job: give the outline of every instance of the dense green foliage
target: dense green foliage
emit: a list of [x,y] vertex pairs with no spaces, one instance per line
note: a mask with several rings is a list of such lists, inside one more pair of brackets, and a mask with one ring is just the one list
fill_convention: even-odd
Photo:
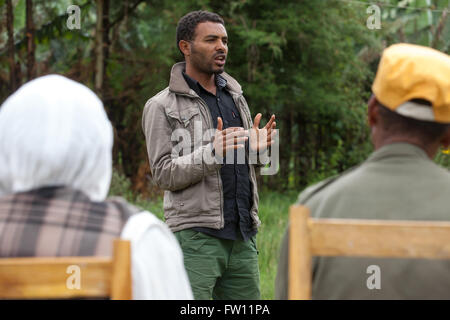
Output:
[[[367,25],[369,1],[332,0],[299,1],[247,0],[222,1],[204,0],[163,1],[159,0],[111,1],[103,0],[104,12],[103,40],[104,52],[104,81],[100,94],[115,129],[114,159],[116,168],[131,179],[133,189],[141,193],[153,189],[147,163],[144,139],[141,130],[141,113],[146,100],[167,86],[171,66],[182,59],[175,45],[175,28],[180,17],[191,10],[204,9],[217,12],[224,17],[230,40],[228,61],[226,70],[241,83],[253,114],[262,112],[265,120],[274,112],[280,132],[280,170],[277,175],[261,177],[260,182],[266,187],[279,190],[294,189],[298,190],[310,183],[340,172],[362,161],[371,150],[365,115],[371,85],[382,48],[390,44],[401,41],[430,45],[449,53],[450,42],[450,21],[442,11],[449,6],[449,0],[387,0],[377,2],[381,9],[381,29],[370,30]],[[33,0],[33,12],[36,67],[35,76],[51,73],[64,74],[93,88],[96,66],[97,0],[74,1],[81,9],[81,29],[69,30],[66,24],[68,16],[66,9],[72,2],[68,0],[51,1]],[[17,0],[13,3],[16,72],[19,84],[27,81],[27,49],[25,0]],[[0,42],[0,97],[3,101],[11,92],[8,81],[9,67],[6,26],[2,23]],[[0,2],[0,14],[5,17],[7,0]]]

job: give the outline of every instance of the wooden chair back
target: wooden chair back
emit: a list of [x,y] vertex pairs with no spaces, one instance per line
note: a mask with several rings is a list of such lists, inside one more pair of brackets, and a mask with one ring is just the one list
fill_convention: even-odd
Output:
[[307,207],[293,204],[290,208],[289,218],[290,222],[289,237],[289,274],[288,295],[289,299],[311,299],[312,289],[312,256],[376,257],[446,259],[450,259],[450,222],[438,221],[404,221],[382,220],[336,219],[320,219],[310,218],[310,212]]
[[78,298],[96,298],[109,297],[115,300],[125,300],[132,299],[131,254],[131,246],[128,240],[115,239],[114,242],[113,257],[50,257],[0,258],[0,299],[46,299],[55,298],[59,299]]

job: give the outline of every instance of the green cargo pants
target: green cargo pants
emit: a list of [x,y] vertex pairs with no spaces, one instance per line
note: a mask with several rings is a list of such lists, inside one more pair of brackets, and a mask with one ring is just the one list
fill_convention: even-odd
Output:
[[174,233],[182,249],[184,256],[184,263],[190,282],[194,297],[197,300],[221,299],[234,300],[238,299],[243,300],[260,299],[260,289],[258,259],[258,254],[256,246],[256,236],[247,241],[239,240],[229,240],[217,238],[206,234],[188,229],[180,231]]

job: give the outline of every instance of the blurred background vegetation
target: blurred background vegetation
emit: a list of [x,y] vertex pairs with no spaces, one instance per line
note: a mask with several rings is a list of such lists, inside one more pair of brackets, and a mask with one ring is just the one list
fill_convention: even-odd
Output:
[[[142,108],[148,99],[167,86],[171,66],[182,59],[175,43],[175,31],[178,20],[189,11],[203,9],[218,13],[224,18],[229,38],[229,53],[226,70],[241,83],[253,116],[260,111],[266,120],[274,112],[280,133],[280,163],[278,175],[258,177],[262,192],[260,213],[263,224],[259,239],[263,298],[272,298],[278,246],[286,222],[287,208],[301,190],[309,184],[338,173],[363,161],[372,150],[365,116],[372,83],[383,48],[400,41],[429,46],[450,54],[450,0],[386,0],[382,1],[348,0],[232,0],[228,1],[200,0],[122,0],[63,0],[55,1],[33,0],[0,0],[0,99],[1,103],[24,82],[39,76],[52,73],[62,74],[92,88],[102,100],[115,131],[114,160],[114,174],[110,193],[123,196],[162,217],[161,191],[152,182],[141,125]],[[69,17],[66,9],[72,4],[81,7],[80,29],[69,30],[66,23]],[[366,21],[375,13],[367,10],[372,3],[381,9],[381,29],[369,29]],[[450,155],[440,152],[434,161],[450,168]]]
[[[52,73],[63,74],[92,88],[101,98],[115,129],[114,161],[117,172],[131,181],[133,191],[150,198],[161,193],[152,183],[141,126],[141,113],[146,100],[167,86],[171,66],[182,59],[175,44],[175,30],[178,19],[191,10],[205,9],[219,13],[225,20],[230,42],[227,71],[240,81],[253,115],[261,111],[266,119],[274,112],[277,117],[277,124],[280,129],[280,169],[278,175],[260,177],[260,185],[277,191],[300,190],[308,184],[340,172],[362,161],[371,150],[365,115],[372,80],[383,48],[395,42],[408,42],[431,46],[448,53],[450,44],[450,20],[448,16],[449,0],[395,0],[373,1],[335,0],[294,1],[254,0],[216,1],[212,0],[127,0],[121,1],[101,0],[55,1],[33,0],[0,0],[0,97],[2,101],[23,83],[37,76]],[[66,24],[68,17],[67,8],[72,4],[79,5],[81,14],[80,29],[70,30]],[[367,20],[374,12],[366,12],[371,2],[381,8],[381,29],[368,29]]]

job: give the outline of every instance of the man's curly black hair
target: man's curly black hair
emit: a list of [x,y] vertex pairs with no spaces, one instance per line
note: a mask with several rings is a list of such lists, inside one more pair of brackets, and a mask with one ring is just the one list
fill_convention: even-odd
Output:
[[206,11],[194,11],[187,14],[180,19],[177,26],[176,33],[176,39],[177,47],[183,55],[183,54],[179,48],[179,44],[180,40],[190,41],[194,39],[196,26],[200,23],[205,22],[212,22],[219,23],[225,25],[224,21],[218,14]]

